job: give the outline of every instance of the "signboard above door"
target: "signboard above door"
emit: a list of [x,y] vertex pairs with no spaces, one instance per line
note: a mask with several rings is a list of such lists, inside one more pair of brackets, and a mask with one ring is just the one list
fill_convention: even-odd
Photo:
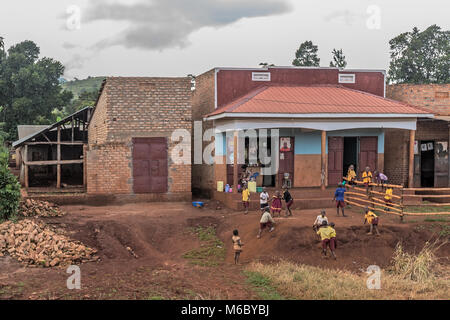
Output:
[[271,73],[269,72],[252,72],[252,81],[271,81]]

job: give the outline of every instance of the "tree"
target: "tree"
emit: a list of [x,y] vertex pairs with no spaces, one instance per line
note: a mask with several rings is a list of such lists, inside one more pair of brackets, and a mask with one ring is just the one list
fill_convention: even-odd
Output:
[[347,65],[346,59],[343,53],[343,50],[341,49],[339,50],[333,49],[332,53],[333,57],[333,59],[330,63],[330,67],[345,68]]
[[295,58],[292,63],[292,65],[297,66],[313,66],[318,67],[320,64],[320,59],[317,54],[318,50],[318,46],[313,44],[312,41],[306,41],[301,44],[299,48],[296,52],[295,54]]
[[58,61],[46,57],[39,59],[40,49],[34,42],[26,40],[9,48],[6,55],[0,61],[0,105],[4,109],[0,112],[2,121],[4,121],[9,140],[13,140],[17,138],[17,125],[22,124],[51,124],[51,112],[56,108],[60,109],[69,104],[73,97],[72,93],[62,90],[59,79],[64,72],[64,66]]
[[391,60],[388,75],[388,81],[395,83],[450,83],[450,31],[443,31],[438,25],[433,25],[421,32],[417,27],[413,28],[412,32],[405,32],[390,40],[390,52]]
[[260,65],[259,66],[263,67],[262,68],[272,67],[276,66],[274,64],[270,64],[266,62],[262,62],[258,64]]

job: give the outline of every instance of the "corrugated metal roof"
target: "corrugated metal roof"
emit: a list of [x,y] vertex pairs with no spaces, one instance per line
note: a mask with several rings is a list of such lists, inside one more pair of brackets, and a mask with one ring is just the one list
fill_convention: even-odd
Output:
[[327,86],[265,86],[254,90],[248,94],[218,109],[207,116],[208,117],[224,113],[289,113],[302,114],[327,113],[384,114],[430,114],[430,112],[423,109],[368,93],[339,86],[325,85]]

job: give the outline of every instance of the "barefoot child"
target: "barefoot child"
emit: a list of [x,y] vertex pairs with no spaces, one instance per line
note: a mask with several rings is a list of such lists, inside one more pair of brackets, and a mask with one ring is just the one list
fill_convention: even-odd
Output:
[[391,206],[392,206],[392,201],[393,189],[391,188],[387,188],[386,190],[386,194],[384,198],[386,206],[385,210],[388,211],[389,211]]
[[342,214],[343,217],[347,217],[346,216],[344,212],[345,203],[344,199],[344,195],[346,191],[346,190],[342,184],[339,184],[339,185],[335,192],[334,196],[333,201],[336,201],[337,215],[338,217],[339,215],[339,208],[341,208]]
[[354,169],[354,165],[350,165],[348,169],[347,176],[347,180],[350,185],[354,185],[355,184],[354,180],[355,181],[357,176],[355,171]]
[[232,238],[233,248],[235,252],[235,257],[234,255],[235,260],[235,264],[239,264],[239,260],[240,254],[242,251],[242,247],[243,245],[241,241],[241,238],[239,237],[238,230],[235,230],[234,229]]
[[286,204],[286,217],[288,216],[292,216],[292,212],[290,208],[292,205],[294,200],[293,199],[286,185],[284,188],[283,199],[285,200]]
[[248,212],[249,205],[250,193],[246,184],[244,184],[242,194],[242,199],[245,212],[246,215]]
[[364,211],[365,213],[365,217],[364,224],[367,222],[370,226],[370,231],[366,234],[371,235],[373,235],[373,230],[375,229],[378,237],[380,234],[378,230],[378,221],[379,219],[377,215],[372,211],[370,211],[368,207],[365,207]]
[[262,230],[266,228],[269,228],[269,232],[271,232],[275,229],[274,228],[273,224],[275,224],[275,222],[272,217],[270,213],[270,209],[271,208],[267,207],[265,208],[260,221],[260,225],[259,232],[257,238],[260,238],[261,236]]
[[260,195],[260,204],[261,212],[264,212],[265,208],[268,207],[269,195],[265,187],[263,187],[263,190]]
[[272,199],[271,206],[271,210],[274,217],[275,217],[275,214],[279,214],[277,215],[280,216],[282,208],[282,200],[281,196],[280,191],[276,191],[276,192]]
[[365,170],[362,175],[363,183],[364,183],[367,188],[371,182],[372,184],[372,173],[369,166],[368,165],[365,169]]
[[321,226],[317,232],[317,234],[320,238],[322,242],[322,253],[324,258],[327,258],[327,247],[329,247],[332,255],[334,259],[336,259],[335,250],[335,245],[333,238],[335,239],[336,235],[336,233],[334,229],[330,226],[328,226],[327,222],[325,221],[324,220]]
[[322,225],[323,221],[326,221],[328,224],[328,217],[327,219],[325,210],[321,210],[320,215],[317,216],[315,221],[313,225],[313,230],[317,232],[320,226]]

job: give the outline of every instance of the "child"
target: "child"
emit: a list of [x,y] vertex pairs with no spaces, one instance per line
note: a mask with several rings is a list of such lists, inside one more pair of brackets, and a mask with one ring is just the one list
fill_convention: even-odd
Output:
[[328,217],[327,219],[325,210],[321,210],[320,215],[317,216],[315,221],[313,225],[314,232],[315,230],[316,232],[321,225],[322,225],[323,221],[326,221],[328,224]]
[[371,182],[372,184],[372,174],[368,165],[365,169],[365,170],[362,175],[363,183],[364,183],[367,188]]
[[261,212],[263,213],[266,207],[268,207],[268,204],[269,196],[268,192],[267,192],[265,187],[263,187],[263,190],[260,195],[260,204]]
[[350,165],[348,169],[347,176],[347,181],[350,185],[354,185],[356,183],[354,182],[356,179],[356,173],[354,169],[354,165]]
[[386,211],[389,211],[391,206],[392,202],[393,189],[391,188],[387,188],[386,190],[386,194],[384,198],[385,199],[386,207]]
[[368,235],[373,235],[373,229],[375,229],[378,237],[380,234],[378,230],[378,222],[379,218],[378,217],[374,212],[370,211],[368,207],[365,207],[364,212],[365,210],[365,217],[364,224],[367,222],[370,226],[370,230],[368,233]]
[[339,185],[335,192],[334,196],[333,201],[336,201],[337,215],[338,217],[339,215],[339,208],[341,208],[342,214],[343,217],[347,217],[346,216],[344,212],[345,203],[344,199],[344,195],[346,191],[346,190],[341,183]]
[[250,193],[246,184],[245,186],[244,184],[242,194],[242,199],[245,212],[244,214],[248,214],[249,202],[250,197]]
[[386,186],[384,185],[388,183],[388,177],[384,174],[380,172],[376,171],[374,173],[375,178],[375,182],[380,185],[380,183],[383,191],[385,187]]
[[235,257],[234,255],[235,260],[235,264],[239,264],[239,259],[241,251],[242,253],[242,249],[243,243],[242,245],[241,239],[238,234],[238,230],[235,230],[234,229],[232,238],[233,248],[235,252]]
[[282,208],[282,200],[281,196],[280,191],[276,191],[275,195],[273,196],[271,204],[271,208],[273,216],[275,216],[275,214],[279,214],[277,215],[280,216]]
[[261,236],[262,230],[266,228],[266,227],[269,228],[269,232],[271,232],[275,229],[273,225],[275,222],[272,217],[270,213],[270,209],[269,207],[265,207],[260,221],[260,225],[259,232],[257,238],[259,239]]
[[289,191],[288,190],[287,186],[284,186],[284,190],[283,199],[285,200],[286,204],[286,217],[291,216],[292,216],[292,212],[290,208],[292,205],[294,200],[293,199]]
[[334,233],[332,233],[332,236],[330,240],[332,240],[334,244],[334,248],[337,249],[337,241],[336,237],[335,224],[334,222],[331,222],[330,225],[331,228],[333,229]]
[[324,220],[321,226],[317,232],[317,234],[320,238],[322,242],[322,253],[324,258],[327,258],[327,247],[329,247],[332,255],[335,260],[336,260],[334,241],[330,239],[336,236],[335,230],[332,227],[328,226],[327,222],[325,221]]

